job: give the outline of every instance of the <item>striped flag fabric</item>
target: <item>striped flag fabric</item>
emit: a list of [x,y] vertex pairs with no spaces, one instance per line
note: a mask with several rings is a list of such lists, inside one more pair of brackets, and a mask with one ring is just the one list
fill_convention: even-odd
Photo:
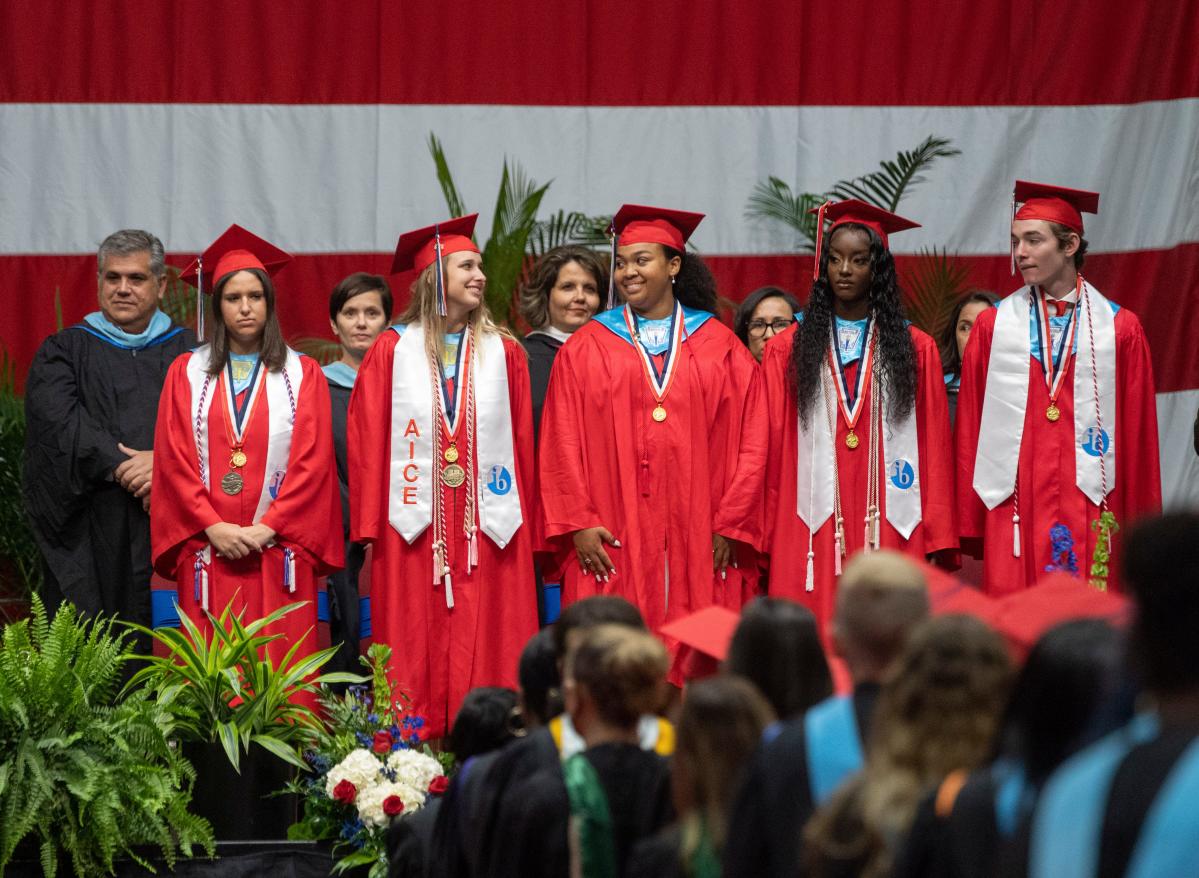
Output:
[[806,295],[812,263],[786,228],[746,218],[745,204],[757,181],[777,175],[799,191],[822,191],[837,180],[860,175],[931,135],[948,138],[962,154],[938,161],[900,207],[924,227],[896,239],[901,270],[922,248],[945,248],[968,266],[972,284],[1004,295],[1017,287],[1007,257],[1010,189],[1017,177],[1101,191],[1101,212],[1087,219],[1087,278],[1108,297],[1138,313],[1149,335],[1157,386],[1166,503],[1199,505],[1199,461],[1190,444],[1199,401],[1199,190],[1199,5],[1175,0],[1151,4],[828,0],[767,0],[753,5],[704,0],[482,3],[195,0],[114,0],[104,4],[64,2],[0,5],[0,191],[0,339],[22,372],[42,339],[56,328],[55,292],[68,325],[95,308],[94,251],[105,234],[134,226],[158,233],[179,266],[234,221],[278,243],[299,257],[279,277],[283,326],[289,336],[329,336],[326,302],[334,283],[355,269],[385,273],[398,232],[444,218],[446,211],[426,142],[432,132],[442,141],[463,199],[487,229],[505,156],[550,187],[541,209],[612,213],[623,202],[661,204],[708,213],[694,240],[731,300],[770,282]]

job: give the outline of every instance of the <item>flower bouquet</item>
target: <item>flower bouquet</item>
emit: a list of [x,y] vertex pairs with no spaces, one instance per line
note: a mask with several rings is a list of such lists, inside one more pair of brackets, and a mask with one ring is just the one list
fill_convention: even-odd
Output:
[[352,686],[340,697],[324,690],[318,699],[324,714],[321,727],[312,731],[303,752],[311,773],[288,786],[287,791],[301,794],[304,816],[288,830],[291,840],[331,840],[335,855],[341,855],[333,870],[336,875],[356,867],[369,867],[370,878],[382,878],[387,872],[385,834],[392,819],[423,807],[429,795],[440,795],[449,783],[444,770],[453,762],[451,754],[434,754],[425,742],[424,718],[410,714],[394,695],[386,676],[392,650],[384,644],[372,644],[363,660],[371,672],[371,686]]

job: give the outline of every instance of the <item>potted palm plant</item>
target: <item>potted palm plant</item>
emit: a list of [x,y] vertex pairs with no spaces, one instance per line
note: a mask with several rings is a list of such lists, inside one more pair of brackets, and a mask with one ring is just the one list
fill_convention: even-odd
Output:
[[144,685],[175,718],[175,732],[199,773],[195,795],[197,809],[210,819],[220,840],[283,839],[296,815],[296,798],[272,796],[290,781],[297,771],[306,767],[298,750],[307,732],[319,725],[312,708],[320,684],[361,682],[363,678],[350,673],[317,673],[336,651],[334,647],[299,657],[300,641],[293,645],[276,665],[265,648],[282,635],[266,633],[272,624],[302,607],[303,603],[288,604],[261,618],[246,622],[229,604],[218,617],[208,613],[208,634],[184,614],[180,614],[181,628],[146,629],[134,626],[159,644],[165,655],[144,657],[146,664],[129,682],[131,689]]

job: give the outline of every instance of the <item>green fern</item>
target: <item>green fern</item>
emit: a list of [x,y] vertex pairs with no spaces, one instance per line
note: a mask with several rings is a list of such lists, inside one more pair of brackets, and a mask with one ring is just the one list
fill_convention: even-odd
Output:
[[131,658],[132,645],[127,633],[114,633],[112,619],[82,620],[70,604],[62,606],[51,621],[39,597],[33,597],[32,618],[6,626],[0,640],[0,872],[11,859],[19,841],[30,836],[36,843],[43,872],[50,877],[66,864],[78,876],[113,874],[115,858],[125,856],[145,864],[133,848],[155,846],[172,868],[180,852],[190,857],[197,846],[211,856],[215,849],[210,825],[188,811],[195,771],[170,743],[175,724],[169,712],[137,690],[122,700],[116,696],[124,664]]
[[968,291],[969,269],[963,264],[952,257],[944,250],[924,250],[902,273],[902,288],[906,299],[905,308],[908,317],[913,324],[938,340],[950,318],[957,301]]

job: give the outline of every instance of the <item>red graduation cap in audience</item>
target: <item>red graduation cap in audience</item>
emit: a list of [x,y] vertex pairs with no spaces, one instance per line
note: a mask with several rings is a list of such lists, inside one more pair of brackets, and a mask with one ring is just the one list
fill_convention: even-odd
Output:
[[1042,220],[1061,224],[1082,236],[1084,229],[1082,213],[1098,214],[1099,193],[1090,191],[1017,180],[1013,192],[1013,202],[1022,204],[1014,214],[1014,220]]
[[480,252],[472,237],[478,216],[477,213],[451,219],[402,234],[398,241],[391,271],[396,274],[412,271],[421,272],[437,260],[439,248],[441,257],[464,251]]
[[719,665],[727,656],[729,647],[740,618],[738,614],[724,607],[713,605],[664,625],[658,630],[662,636],[676,640],[683,646],[675,660],[675,667],[686,680],[699,679],[716,673]]
[[1131,613],[1131,605],[1126,597],[1093,588],[1083,580],[1064,572],[1056,572],[1041,579],[1035,586],[1007,595],[996,602],[998,606],[997,627],[1009,642],[1021,655],[1025,655],[1048,630],[1059,624],[1076,619],[1093,618],[1103,619],[1118,627],[1126,626]]
[[889,235],[906,230],[921,227],[918,223],[858,199],[849,199],[837,202],[826,202],[819,207],[809,211],[817,216],[816,250],[813,279],[818,279],[823,242],[824,225],[827,220],[831,223],[828,229],[830,233],[839,226],[851,223],[865,226],[878,234],[884,247],[889,248]]
[[974,586],[956,578],[951,574],[922,560],[910,559],[919,566],[924,574],[928,588],[930,609],[933,615],[960,614],[973,615],[991,625],[996,625],[999,609],[997,602]]
[[208,287],[210,292],[225,275],[250,268],[262,270],[272,277],[291,261],[292,257],[286,252],[235,223],[223,233],[195,260],[181,274],[180,279],[200,289],[205,277],[209,278]]

